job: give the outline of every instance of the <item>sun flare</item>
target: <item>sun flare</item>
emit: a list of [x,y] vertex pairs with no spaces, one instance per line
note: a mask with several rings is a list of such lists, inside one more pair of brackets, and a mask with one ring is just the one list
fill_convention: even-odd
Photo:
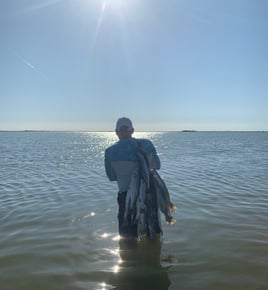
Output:
[[[138,9],[137,4],[134,0],[96,0],[94,3],[98,6],[95,6],[96,10],[96,19],[95,26],[94,30],[91,35],[91,47],[92,51],[96,51],[99,44],[99,40],[103,38],[103,33],[107,33],[107,31],[119,30],[119,34],[122,36],[120,42],[123,46],[124,55],[126,63],[127,68],[129,71],[133,64],[130,51],[128,47],[128,26],[127,22],[130,17],[136,17]],[[106,27],[108,23],[109,27]]]

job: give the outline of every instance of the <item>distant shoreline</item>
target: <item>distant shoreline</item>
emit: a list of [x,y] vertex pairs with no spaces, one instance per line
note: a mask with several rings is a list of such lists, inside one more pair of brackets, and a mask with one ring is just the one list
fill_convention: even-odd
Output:
[[[219,130],[190,130],[186,129],[187,130],[150,130],[138,131],[134,131],[137,133],[142,132],[146,132],[151,133],[149,132],[156,133],[169,133],[167,132],[174,133],[203,133],[208,132],[206,133],[212,132],[210,133],[217,132],[242,132],[240,133],[246,132],[244,133],[251,132],[268,132],[268,130]],[[85,133],[110,133],[108,132],[114,133],[114,131],[112,131],[106,130],[108,131],[100,130],[0,130],[0,133],[9,132],[31,133],[54,132],[67,132],[65,133],[71,132],[76,133],[74,132],[80,133],[78,132]]]
[[196,130],[183,130],[180,132],[199,132]]

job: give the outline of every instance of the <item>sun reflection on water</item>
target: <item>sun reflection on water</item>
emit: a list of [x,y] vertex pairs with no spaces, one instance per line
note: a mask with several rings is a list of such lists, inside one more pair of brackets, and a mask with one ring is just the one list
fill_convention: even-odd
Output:
[[106,239],[107,237],[108,239],[109,235],[108,233],[103,233],[101,236],[101,237]]
[[113,273],[118,273],[120,269],[119,265],[115,265],[113,268]]
[[106,288],[107,286],[108,285],[104,282],[103,282],[101,283],[100,284],[100,288],[101,286],[100,290],[104,290],[108,288]]

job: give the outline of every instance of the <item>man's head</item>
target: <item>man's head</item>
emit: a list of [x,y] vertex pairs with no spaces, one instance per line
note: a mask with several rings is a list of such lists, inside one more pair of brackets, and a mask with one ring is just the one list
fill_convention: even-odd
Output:
[[123,117],[118,119],[116,125],[116,130],[115,128],[116,133],[119,138],[119,139],[123,139],[130,138],[132,135],[134,131],[134,129],[132,123],[130,119],[125,117]]

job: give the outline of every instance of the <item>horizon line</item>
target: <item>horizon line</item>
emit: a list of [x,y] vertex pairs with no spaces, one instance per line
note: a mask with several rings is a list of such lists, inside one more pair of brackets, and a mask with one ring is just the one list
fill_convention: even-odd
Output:
[[[268,130],[198,130],[185,129],[181,130],[135,130],[134,133],[137,132],[137,133],[142,132],[178,132],[187,133],[206,132],[268,132]],[[105,133],[106,132],[113,133],[116,131],[112,130],[51,130],[53,129],[45,130],[35,130],[33,129],[17,130],[0,129],[0,132],[26,132],[24,133],[31,132],[83,132],[94,133],[101,132]]]

